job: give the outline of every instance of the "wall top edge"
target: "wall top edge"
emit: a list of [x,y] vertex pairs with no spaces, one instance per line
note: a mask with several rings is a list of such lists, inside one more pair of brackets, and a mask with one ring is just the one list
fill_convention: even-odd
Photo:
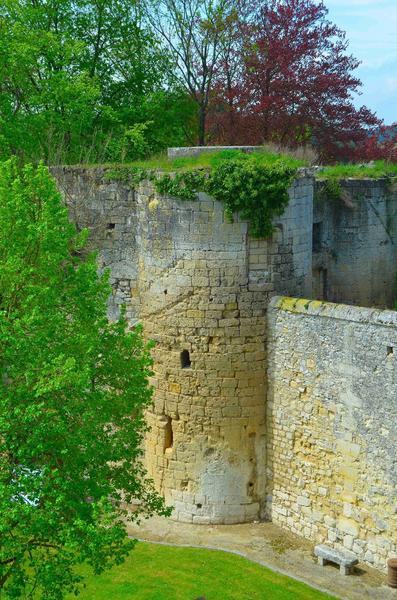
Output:
[[[85,174],[100,177],[104,175],[108,171],[113,171],[119,167],[123,167],[128,168],[129,165],[108,165],[104,164],[90,165],[85,165],[77,164],[75,165],[67,165],[49,166],[49,170],[53,175],[68,174]],[[295,179],[295,180],[299,180],[303,178],[309,178],[316,181],[320,185],[326,181],[326,178],[321,178],[321,170],[317,167],[299,167]],[[342,177],[337,179],[342,182],[359,185],[364,183],[367,186],[372,184],[374,186],[381,184],[383,184],[390,179],[386,177],[378,178],[367,178],[363,177],[357,178],[350,178]],[[113,179],[113,183],[117,180]]]
[[338,304],[324,301],[290,297],[286,296],[274,296],[269,305],[269,310],[274,312],[281,311],[298,314],[344,320],[352,322],[377,324],[383,326],[397,328],[397,312],[389,309],[385,310],[373,308],[368,308],[343,304]]
[[217,152],[225,150],[238,150],[249,153],[255,152],[259,152],[263,150],[263,146],[237,145],[228,145],[224,146],[202,146],[180,147],[172,147],[168,148],[167,152],[168,158],[187,157],[198,156],[204,153],[210,153]]

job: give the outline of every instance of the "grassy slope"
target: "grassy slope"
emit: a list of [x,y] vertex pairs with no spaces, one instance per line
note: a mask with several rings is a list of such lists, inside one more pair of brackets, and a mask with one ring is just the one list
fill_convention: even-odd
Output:
[[301,583],[267,569],[238,556],[222,552],[189,548],[179,548],[139,543],[125,563],[99,576],[87,576],[87,588],[78,596],[82,600],[193,600],[203,595],[206,600],[329,600],[333,597],[313,589]]
[[281,159],[290,166],[298,168],[306,165],[306,163],[291,156],[280,154],[274,152],[264,151],[247,154],[237,150],[222,150],[222,151],[210,153],[204,153],[196,157],[182,157],[173,159],[169,159],[165,156],[154,157],[150,159],[139,161],[121,165],[112,165],[112,166],[124,168],[134,167],[143,169],[175,172],[190,171],[194,169],[210,169],[216,166],[224,160],[233,159],[243,160],[249,157],[261,164],[269,165],[273,164]]

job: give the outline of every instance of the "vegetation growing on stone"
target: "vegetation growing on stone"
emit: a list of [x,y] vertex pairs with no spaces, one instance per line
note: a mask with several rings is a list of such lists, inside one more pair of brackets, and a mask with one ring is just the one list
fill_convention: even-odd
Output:
[[[233,214],[238,213],[241,218],[249,220],[251,235],[256,238],[267,238],[273,231],[272,221],[275,216],[282,214],[288,203],[288,188],[299,167],[307,166],[306,161],[297,159],[290,155],[264,150],[249,154],[236,150],[224,150],[214,153],[206,153],[196,156],[171,159],[160,157],[111,168],[106,175],[108,179],[128,182],[135,186],[145,179],[151,180],[160,195],[176,197],[182,200],[194,200],[200,191],[205,192],[224,204],[228,219],[233,220]],[[397,177],[397,164],[379,160],[369,164],[342,164],[324,167],[319,170],[318,176],[325,181],[318,197],[332,201],[340,200],[344,192],[338,180],[345,178],[390,178]]]
[[351,205],[352,199],[343,188],[341,181],[348,179],[386,179],[386,186],[391,186],[392,182],[397,176],[397,164],[381,160],[377,160],[370,163],[362,164],[340,164],[323,167],[318,174],[320,180],[323,184],[317,194],[317,199],[332,201],[344,200],[347,205]]
[[288,188],[296,172],[296,168],[291,167],[282,159],[267,165],[261,164],[256,160],[228,160],[218,166],[208,178],[207,191],[216,199],[224,203],[226,213],[229,219],[233,220],[233,213],[239,213],[242,219],[249,220],[251,235],[256,238],[268,237],[273,232],[273,217],[282,214],[289,201]]
[[240,217],[249,221],[251,235],[256,238],[268,237],[273,231],[272,221],[274,216],[282,214],[288,203],[288,188],[297,172],[298,167],[304,166],[305,162],[289,156],[264,151],[250,154],[235,150],[226,150],[216,153],[171,160],[162,159],[135,163],[130,166],[124,166],[111,169],[107,174],[107,179],[128,181],[134,185],[146,179],[154,183],[156,190],[160,195],[176,197],[182,200],[194,200],[199,192],[206,192],[224,204],[227,216],[232,222],[234,213],[238,213]]
[[339,180],[335,177],[330,177],[325,179],[319,191],[315,195],[315,200],[329,201],[333,202],[340,200],[342,195],[342,188]]
[[359,164],[355,163],[330,165],[323,167],[318,175],[322,178],[332,179],[355,178],[369,178],[373,179],[380,178],[386,178],[397,177],[397,163],[389,162],[382,160],[377,160],[370,163]]

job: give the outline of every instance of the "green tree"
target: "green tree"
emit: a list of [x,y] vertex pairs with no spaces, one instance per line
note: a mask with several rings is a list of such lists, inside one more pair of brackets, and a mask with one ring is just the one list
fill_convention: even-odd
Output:
[[175,74],[196,106],[197,114],[197,138],[200,146],[205,145],[206,137],[206,125],[210,101],[215,75],[220,66],[225,46],[232,35],[237,16],[238,0],[143,0],[146,8],[146,17],[154,31],[161,37],[169,51],[175,66]]
[[[143,18],[138,3],[124,0],[0,0],[0,157],[15,153],[30,161],[44,160],[49,163],[95,161],[117,161],[137,158],[130,143],[131,127],[137,124],[149,126],[153,121],[153,133],[164,126],[161,107],[156,108],[159,95],[165,98],[163,105],[183,105],[186,100],[176,93],[178,85],[172,73],[172,63],[169,56]],[[183,123],[175,133],[175,124],[167,121],[164,132],[169,132],[169,144],[184,141]],[[147,142],[147,152],[161,150],[164,143],[163,135],[158,140],[153,134]]]
[[70,2],[60,0],[48,3],[25,0],[0,0],[0,131],[7,141],[3,154],[8,151],[18,154],[24,158],[36,160],[40,157],[53,163],[63,159],[92,128],[101,106],[100,85],[80,66],[84,52],[84,44],[73,36],[71,26],[74,16]]
[[[9,598],[63,598],[65,593],[78,590],[80,577],[75,567],[85,562],[97,573],[123,560],[134,544],[126,538],[124,519],[168,513],[161,498],[156,494],[142,464],[142,441],[145,430],[144,410],[151,401],[151,389],[148,383],[151,361],[148,347],[144,344],[139,329],[127,331],[125,318],[111,324],[107,318],[107,301],[110,290],[106,275],[99,278],[94,255],[82,256],[86,232],[78,233],[70,222],[53,180],[44,166],[26,166],[19,172],[13,159],[0,164],[0,593]],[[133,515],[128,515],[122,506],[138,498],[139,502]]]

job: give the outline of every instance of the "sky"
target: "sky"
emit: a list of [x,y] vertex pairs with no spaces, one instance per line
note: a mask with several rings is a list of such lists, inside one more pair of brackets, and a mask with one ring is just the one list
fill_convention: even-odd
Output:
[[358,106],[365,105],[376,113],[387,125],[397,121],[397,0],[323,0],[329,11],[328,18],[346,32],[349,42],[349,52],[362,62],[356,73],[363,83],[362,94],[355,100]]

